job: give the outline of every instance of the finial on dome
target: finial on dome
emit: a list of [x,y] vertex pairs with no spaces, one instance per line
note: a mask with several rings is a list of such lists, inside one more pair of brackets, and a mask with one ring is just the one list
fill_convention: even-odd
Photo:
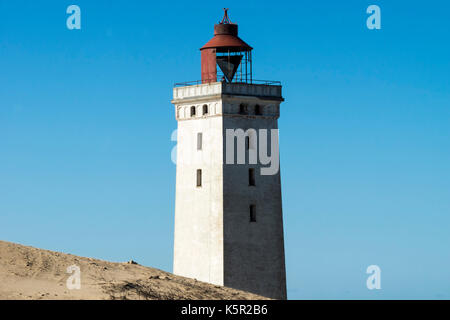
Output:
[[229,18],[228,16],[228,12],[229,8],[223,8],[224,12],[224,16],[221,22],[219,23],[222,24],[230,24],[232,23]]

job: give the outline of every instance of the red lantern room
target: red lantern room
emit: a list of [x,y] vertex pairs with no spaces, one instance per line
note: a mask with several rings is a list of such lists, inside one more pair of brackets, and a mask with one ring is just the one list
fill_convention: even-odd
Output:
[[242,83],[252,83],[252,67],[251,52],[253,48],[238,37],[238,25],[231,22],[227,14],[228,9],[224,9],[224,16],[221,22],[214,26],[214,37],[209,41],[200,49],[201,53],[201,75],[202,83],[206,83],[220,81]]

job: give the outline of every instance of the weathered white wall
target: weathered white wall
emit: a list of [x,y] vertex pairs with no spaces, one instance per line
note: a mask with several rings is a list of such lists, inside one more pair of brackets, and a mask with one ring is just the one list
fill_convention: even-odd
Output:
[[[224,181],[223,193],[224,213],[224,285],[278,299],[286,299],[285,261],[280,177],[280,173],[273,175],[260,175],[261,164],[251,165],[246,161],[247,165],[224,165],[223,173]],[[247,117],[228,117],[224,116],[224,135],[227,128],[277,129],[277,119],[254,119]],[[249,186],[248,175],[248,168],[255,168],[255,186]],[[250,222],[250,215],[249,208],[251,204],[256,205],[256,222]],[[270,142],[268,146],[270,151]]]
[[[220,117],[198,116],[194,120],[178,121],[176,189],[175,224],[174,259],[174,273],[180,275],[223,286],[223,205],[222,134],[222,122]],[[196,175],[197,169],[202,169],[202,187],[196,187]],[[200,131],[202,135],[202,150],[197,150],[197,135]]]
[[[174,256],[174,273],[180,275],[220,285],[224,285],[274,298],[282,299],[286,298],[286,285],[280,175],[260,176],[260,165],[251,165],[225,164],[226,129],[246,128],[263,129],[276,129],[281,99],[281,87],[273,86],[227,84],[217,83],[175,88],[173,101],[178,125]],[[248,167],[255,168],[256,186],[248,186]],[[249,216],[249,204],[256,204],[257,222],[250,222]],[[197,151],[197,132],[203,132],[203,151]],[[249,115],[239,115],[239,103],[248,104]],[[202,169],[202,187],[196,187],[196,169]],[[254,115],[254,104],[263,106],[263,115]],[[202,116],[202,104],[208,104],[209,114]],[[192,118],[190,114],[191,105],[196,107],[196,116]]]

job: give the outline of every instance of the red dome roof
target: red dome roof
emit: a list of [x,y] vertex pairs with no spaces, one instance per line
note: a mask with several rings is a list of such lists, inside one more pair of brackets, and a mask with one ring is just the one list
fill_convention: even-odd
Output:
[[237,24],[229,23],[219,23],[214,26],[214,37],[208,42],[199,50],[210,48],[217,48],[217,51],[221,52],[232,51],[249,51],[253,49],[241,39],[238,36],[238,28]]
[[219,34],[221,35],[216,35],[209,41],[199,50],[201,50],[209,48],[217,48],[219,52],[220,51],[222,51],[220,49],[227,51],[227,49],[237,49],[240,51],[248,51],[252,50],[252,47],[251,47],[241,39],[239,37],[227,34]]

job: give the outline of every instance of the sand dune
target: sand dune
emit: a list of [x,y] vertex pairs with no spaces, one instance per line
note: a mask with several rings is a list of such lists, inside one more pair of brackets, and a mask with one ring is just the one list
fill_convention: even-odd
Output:
[[[0,299],[141,299],[245,299],[266,299],[253,294],[224,287],[213,285],[182,277],[160,270],[130,263],[116,263],[39,249],[8,242],[0,241]],[[70,276],[67,272],[67,267],[74,265],[79,266],[81,273],[81,289],[69,289],[66,283]]]

